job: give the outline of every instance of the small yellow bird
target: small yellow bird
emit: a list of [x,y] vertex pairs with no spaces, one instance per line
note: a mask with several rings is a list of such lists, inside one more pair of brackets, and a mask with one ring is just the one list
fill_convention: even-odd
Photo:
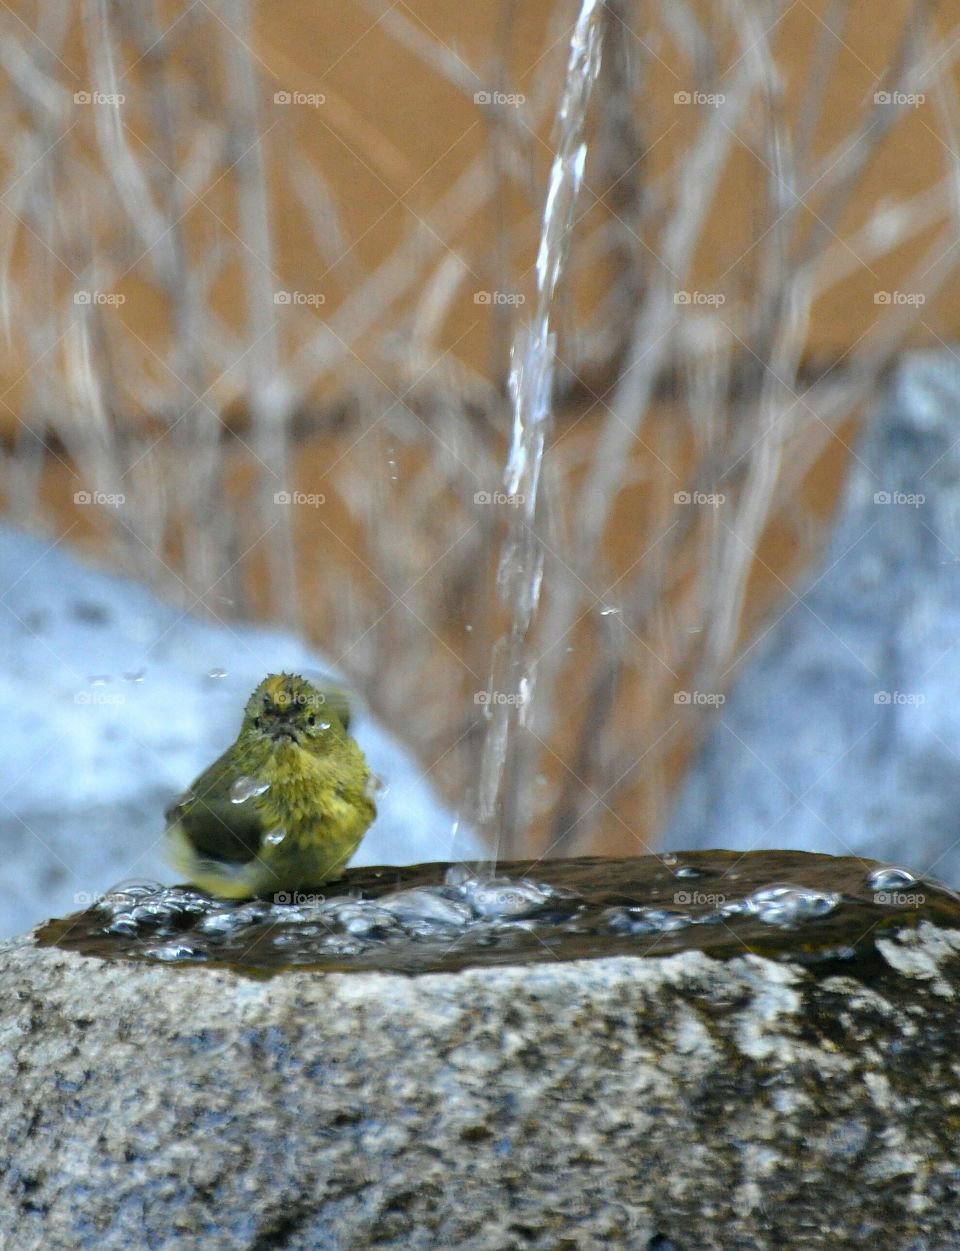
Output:
[[251,695],[236,742],[195,780],[189,789],[166,810],[168,850],[172,864],[194,884],[216,896],[235,898],[302,890],[340,876],[377,813],[372,794],[375,781],[359,746],[349,733],[350,705],[343,691],[333,688],[319,689],[300,676],[270,674]]

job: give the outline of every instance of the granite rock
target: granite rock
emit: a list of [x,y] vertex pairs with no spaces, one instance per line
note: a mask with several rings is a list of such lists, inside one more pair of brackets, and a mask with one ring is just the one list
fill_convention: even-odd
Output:
[[422,975],[290,972],[258,980],[230,970],[108,962],[16,941],[0,946],[0,1081],[8,1094],[0,1106],[0,1243],[20,1251],[130,1250],[181,1251],[358,1251],[367,1247],[576,1250],[611,1245],[634,1251],[747,1251],[855,1246],[940,1251],[960,1245],[960,1015],[960,933],[922,924],[878,943],[877,968],[808,968],[749,955],[722,961],[693,950],[662,958],[619,957]]

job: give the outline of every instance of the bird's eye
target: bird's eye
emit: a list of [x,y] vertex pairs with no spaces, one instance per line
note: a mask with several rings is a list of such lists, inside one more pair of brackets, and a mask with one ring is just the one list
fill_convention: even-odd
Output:
[[311,714],[307,720],[308,725],[312,727],[316,725],[316,717]]

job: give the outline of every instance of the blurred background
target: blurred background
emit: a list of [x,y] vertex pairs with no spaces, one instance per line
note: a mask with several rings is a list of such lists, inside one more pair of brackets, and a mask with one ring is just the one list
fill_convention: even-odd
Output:
[[[101,807],[111,801],[102,755],[64,756],[42,673],[77,715],[142,741],[183,712],[179,700],[138,704],[133,692],[157,682],[158,626],[93,665],[81,630],[49,639],[13,590],[41,584],[50,614],[77,569],[48,563],[69,554],[98,588],[86,617],[122,591],[103,574],[124,574],[163,606],[163,632],[184,615],[210,623],[222,645],[193,664],[201,696],[219,666],[232,675],[243,622],[278,629],[348,677],[439,798],[443,829],[475,828],[511,855],[639,854],[668,845],[792,845],[890,855],[945,873],[956,837],[953,621],[960,389],[952,372],[960,323],[960,11],[955,4],[815,0],[787,3],[608,0],[593,17],[602,64],[585,113],[586,159],[565,268],[551,310],[557,359],[534,526],[543,566],[539,605],[524,637],[526,686],[504,692],[491,677],[512,622],[496,573],[519,504],[503,484],[512,428],[511,356],[535,305],[537,252],[577,4],[566,0],[392,0],[163,3],[159,0],[12,0],[1,16],[0,262],[2,502],[13,535],[0,576],[8,622],[6,701],[48,727],[6,779],[4,845],[22,849],[39,828],[17,794],[42,755],[48,812],[63,825],[56,769],[84,769]],[[500,705],[519,706],[509,818],[482,800],[485,739]],[[937,798],[923,819],[879,805],[871,768],[898,792]],[[263,633],[240,670],[276,667]],[[926,630],[923,674],[903,671],[919,645],[904,629]],[[867,568],[838,577],[849,552]],[[857,698],[836,674],[855,666]]]

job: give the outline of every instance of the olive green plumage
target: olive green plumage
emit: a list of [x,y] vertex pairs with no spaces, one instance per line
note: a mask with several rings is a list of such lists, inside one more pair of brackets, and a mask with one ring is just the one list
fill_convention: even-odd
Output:
[[319,689],[299,676],[270,674],[250,696],[237,740],[221,757],[208,767],[166,812],[168,845],[174,866],[201,889],[230,898],[301,890],[340,876],[377,812],[371,796],[373,778],[359,745],[349,734],[350,710],[345,694],[334,688]]

